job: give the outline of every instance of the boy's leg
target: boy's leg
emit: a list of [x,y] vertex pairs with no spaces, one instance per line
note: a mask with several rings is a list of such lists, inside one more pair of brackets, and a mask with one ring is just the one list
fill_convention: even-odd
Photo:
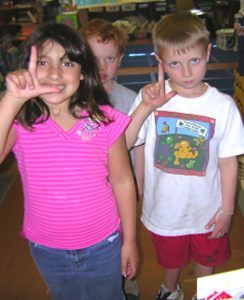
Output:
[[[230,255],[230,250],[228,242],[227,234],[220,238],[216,239],[209,239],[208,236],[212,233],[207,233],[205,234],[197,234],[191,236],[191,241],[190,245],[192,258],[195,260],[195,274],[196,278],[210,275],[214,273],[214,268],[220,265],[228,259]],[[196,299],[195,295],[192,299]]]
[[177,285],[179,281],[181,269],[177,268],[178,269],[166,269],[168,268],[164,269],[164,284],[166,288],[170,291],[173,291],[177,290]]
[[190,244],[191,256],[196,263],[196,274],[200,273],[199,276],[209,275],[213,273],[215,267],[220,265],[230,258],[230,251],[227,234],[220,238],[210,239],[207,237],[212,233],[206,233],[204,234],[199,234],[191,235],[191,242]]
[[189,259],[189,243],[190,239],[189,236],[185,236],[169,237],[161,236],[151,233],[152,240],[156,252],[159,265],[165,269],[164,278],[164,282],[161,286],[156,299],[176,299],[182,300],[184,297],[179,281],[180,274],[181,268],[187,264]]
[[[216,239],[209,239],[208,236],[212,233],[206,233],[204,234],[196,234],[191,236],[191,255],[195,262],[195,272],[196,278],[210,275],[214,273],[214,268],[220,265],[228,259],[230,255],[230,250],[228,241],[227,234],[220,238]],[[192,299],[196,299],[196,295],[194,295]]]
[[198,279],[198,277],[207,276],[213,274],[214,270],[214,267],[212,267],[206,266],[196,262],[195,265],[195,274]]

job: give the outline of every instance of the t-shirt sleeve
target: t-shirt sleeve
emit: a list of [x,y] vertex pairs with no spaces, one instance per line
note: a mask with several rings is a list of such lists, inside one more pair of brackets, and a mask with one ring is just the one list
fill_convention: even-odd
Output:
[[120,137],[122,133],[124,133],[127,127],[131,120],[131,118],[125,114],[120,112],[113,108],[108,106],[105,106],[103,109],[104,113],[110,118],[111,118],[111,122],[105,126],[107,130],[108,144],[109,147]]
[[218,154],[219,157],[221,158],[240,155],[244,153],[244,128],[240,113],[236,105],[233,100],[228,113],[228,116],[226,126],[224,130],[224,134],[219,145]]

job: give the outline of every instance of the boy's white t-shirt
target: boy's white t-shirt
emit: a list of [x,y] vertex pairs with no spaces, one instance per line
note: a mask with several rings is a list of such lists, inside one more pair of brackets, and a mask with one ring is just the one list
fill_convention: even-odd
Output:
[[[163,236],[174,236],[190,234],[203,233],[214,230],[211,228],[207,230],[205,226],[221,206],[221,186],[218,165],[218,158],[222,158],[234,156],[244,153],[244,128],[239,112],[233,99],[229,96],[220,92],[215,88],[208,86],[208,90],[202,96],[195,98],[186,98],[176,95],[166,104],[151,114],[144,123],[138,135],[136,146],[145,143],[145,176],[142,221],[148,230]],[[141,93],[139,93],[130,113],[134,110],[141,100]],[[168,81],[165,82],[166,93],[171,90]]]

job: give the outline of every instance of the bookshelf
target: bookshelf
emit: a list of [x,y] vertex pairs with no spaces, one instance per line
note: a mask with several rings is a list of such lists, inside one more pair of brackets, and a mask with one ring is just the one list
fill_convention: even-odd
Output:
[[0,1],[0,93],[4,90],[5,86],[4,79],[7,73],[12,70],[16,68],[17,64],[18,52],[18,46],[20,42],[26,38],[38,24],[42,22],[43,18],[43,13],[42,0],[22,0],[8,1],[2,0],[4,1]]
[[27,0],[4,1],[6,0],[0,2],[0,37],[4,36],[5,34],[9,34],[15,38],[20,39],[24,39],[24,36],[29,34],[36,24],[41,23],[43,19],[43,13],[42,0],[33,0],[35,1]]

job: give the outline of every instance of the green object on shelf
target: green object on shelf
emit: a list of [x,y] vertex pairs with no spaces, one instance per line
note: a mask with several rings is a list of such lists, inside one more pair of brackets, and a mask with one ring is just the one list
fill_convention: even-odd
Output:
[[68,25],[74,28],[78,28],[78,25],[77,12],[64,12],[66,13],[62,13],[56,16],[56,22],[59,23],[63,23]]

